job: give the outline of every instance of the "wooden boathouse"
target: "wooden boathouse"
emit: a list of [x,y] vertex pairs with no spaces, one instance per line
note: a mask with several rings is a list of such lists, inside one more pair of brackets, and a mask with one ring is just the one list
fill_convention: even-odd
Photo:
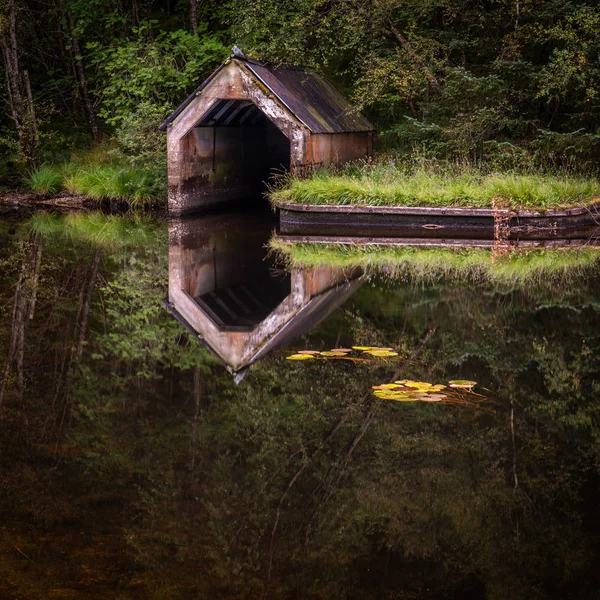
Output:
[[245,56],[234,47],[235,52],[166,119],[160,127],[167,132],[169,201],[169,214],[180,215],[226,201],[260,197],[269,178],[285,172],[302,176],[318,166],[343,163],[372,154],[374,126],[354,109],[340,91],[322,75],[308,68],[292,66],[273,67]]

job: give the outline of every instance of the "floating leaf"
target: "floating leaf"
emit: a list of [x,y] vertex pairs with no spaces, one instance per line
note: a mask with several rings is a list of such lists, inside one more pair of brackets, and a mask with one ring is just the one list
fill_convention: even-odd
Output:
[[316,355],[320,354],[320,352],[315,350],[300,350],[302,351],[298,351],[297,354]]
[[335,351],[324,351],[320,353],[322,356],[331,357],[335,357],[346,356],[347,352]]
[[365,352],[368,354],[378,357],[391,357],[398,356],[398,353],[396,352],[385,350],[370,350]]
[[330,351],[335,352],[343,352],[345,353],[352,352],[352,349],[350,348],[335,348]]
[[372,349],[371,347],[363,346],[353,346],[352,349],[355,350],[363,351],[367,351]]
[[477,383],[476,381],[464,380],[450,380],[449,384],[451,388],[455,388],[472,389]]
[[408,380],[401,380],[394,383],[408,387],[416,389],[420,391],[425,391],[429,390],[433,388],[433,384],[427,382],[423,382]]
[[447,396],[442,394],[428,394],[422,398],[423,401],[432,402],[438,402],[442,401],[447,398]]
[[293,360],[298,361],[314,359],[314,356],[311,354],[304,354],[296,353],[285,358],[288,360]]
[[428,382],[413,381],[405,379],[392,383],[373,386],[374,394],[377,397],[386,400],[405,402],[413,402],[417,401],[430,402],[440,402],[446,399],[448,396],[438,393],[446,386],[439,384],[434,385]]

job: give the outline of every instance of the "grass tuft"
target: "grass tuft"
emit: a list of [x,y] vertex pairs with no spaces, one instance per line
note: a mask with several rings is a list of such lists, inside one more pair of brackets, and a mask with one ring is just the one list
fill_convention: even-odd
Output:
[[41,166],[30,171],[28,175],[25,179],[25,183],[31,188],[33,192],[40,194],[49,194],[56,193],[61,188],[63,180],[63,174],[59,168],[48,166]]

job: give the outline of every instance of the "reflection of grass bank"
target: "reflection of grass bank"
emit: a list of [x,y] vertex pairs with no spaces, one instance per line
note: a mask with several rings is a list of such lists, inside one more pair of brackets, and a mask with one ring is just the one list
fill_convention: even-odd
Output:
[[107,215],[100,212],[89,212],[87,213],[73,213],[65,215],[60,215],[49,213],[35,213],[25,224],[26,228],[42,236],[63,236],[74,242],[78,242],[111,249],[126,247],[144,247],[156,242],[160,233],[160,224],[146,217],[137,215],[131,216]]
[[361,267],[367,274],[382,274],[395,278],[407,277],[419,280],[453,279],[476,281],[491,279],[508,282],[551,282],[575,276],[600,263],[600,248],[575,248],[513,250],[497,254],[491,250],[479,248],[450,249],[444,248],[425,248],[410,246],[371,246],[324,244],[307,244],[282,242],[274,238],[271,243],[272,248],[282,254],[286,261],[293,267],[313,267],[326,265],[341,268]]
[[432,168],[419,167],[414,169],[392,162],[387,163],[374,161],[348,167],[336,172],[325,169],[318,172],[308,179],[290,178],[286,186],[271,192],[271,201],[276,202],[287,202],[316,205],[422,206],[493,207],[528,208],[548,209],[587,204],[600,195],[600,186],[596,180],[591,178],[545,174],[486,173],[456,167]]
[[151,169],[133,165],[124,160],[117,160],[108,152],[100,150],[86,153],[66,163],[38,167],[30,172],[24,181],[37,194],[52,194],[62,191],[87,198],[93,201],[112,200],[124,202],[133,207],[148,204],[164,204],[166,175],[159,169]]

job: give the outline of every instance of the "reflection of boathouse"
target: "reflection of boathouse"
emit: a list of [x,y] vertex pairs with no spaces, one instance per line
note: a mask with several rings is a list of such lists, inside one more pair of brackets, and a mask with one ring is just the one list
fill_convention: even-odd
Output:
[[264,183],[271,175],[285,171],[302,174],[319,165],[339,164],[371,154],[374,128],[364,117],[354,110],[343,95],[323,76],[306,68],[283,66],[274,68],[249,58],[232,55],[160,126],[167,131],[169,198],[169,209],[172,214],[180,214],[227,200],[257,197],[264,189]]
[[270,232],[270,223],[260,214],[229,215],[208,215],[199,219],[173,220],[169,226],[169,310],[190,330],[233,372],[238,372],[275,349],[310,330],[342,303],[359,287],[358,272],[347,273],[328,267],[307,270],[293,269],[289,273],[276,269],[265,257],[265,242]]

